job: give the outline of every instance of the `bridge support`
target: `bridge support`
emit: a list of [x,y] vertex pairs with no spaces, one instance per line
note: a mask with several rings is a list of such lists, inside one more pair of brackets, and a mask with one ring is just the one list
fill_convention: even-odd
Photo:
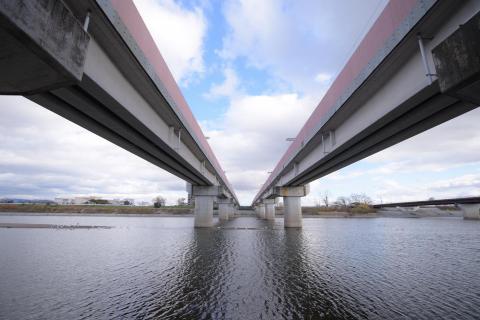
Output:
[[302,228],[302,218],[301,201],[301,197],[306,196],[309,192],[309,185],[304,186],[286,187],[276,187],[274,192],[280,196],[283,196],[284,206],[284,228]]
[[213,226],[213,203],[216,198],[220,196],[225,197],[223,192],[223,188],[218,186],[193,186],[192,189],[193,196],[195,197],[194,222],[194,227],[209,227]]
[[288,197],[284,197],[284,228],[302,228],[302,220],[301,201],[301,197]]
[[480,218],[480,204],[461,204],[458,206],[462,209],[463,213],[463,218],[469,220],[479,220]]
[[265,205],[263,204],[259,204],[257,208],[258,208],[258,215],[259,219],[265,219]]
[[194,227],[209,227],[213,226],[213,203],[216,196],[212,196],[197,195],[195,198],[194,221]]
[[230,212],[230,199],[218,199],[219,217],[220,220],[223,221],[227,221],[229,220]]
[[265,199],[263,202],[265,206],[265,218],[268,220],[274,220],[275,218],[275,199]]
[[233,219],[235,215],[235,211],[236,209],[234,204],[230,203],[228,207],[228,209],[229,219]]

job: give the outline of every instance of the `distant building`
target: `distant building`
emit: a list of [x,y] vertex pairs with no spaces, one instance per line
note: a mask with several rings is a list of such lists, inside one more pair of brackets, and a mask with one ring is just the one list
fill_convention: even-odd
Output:
[[54,201],[56,203],[59,205],[69,205],[73,204],[73,199],[71,198],[55,198]]

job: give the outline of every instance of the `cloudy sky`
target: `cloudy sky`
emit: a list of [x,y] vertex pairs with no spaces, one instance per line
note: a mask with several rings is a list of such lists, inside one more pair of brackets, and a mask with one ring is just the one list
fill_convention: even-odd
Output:
[[[296,0],[230,0],[222,1],[134,0],[141,14],[202,128],[242,203],[248,204],[288,146],[286,138],[295,136],[356,46],[385,5],[385,0],[300,1]],[[95,195],[107,197],[130,197],[140,200],[150,200],[160,193],[171,203],[186,195],[183,181],[21,97],[0,97],[0,197],[49,198],[60,196]],[[480,195],[480,136],[478,129],[480,109],[471,112],[312,183],[310,195],[304,199],[304,204],[315,204],[327,189],[331,198],[354,193],[365,193],[379,202]]]

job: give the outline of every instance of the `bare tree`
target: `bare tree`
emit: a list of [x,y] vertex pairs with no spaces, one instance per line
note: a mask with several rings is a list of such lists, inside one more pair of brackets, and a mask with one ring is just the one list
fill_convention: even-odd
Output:
[[153,199],[154,207],[157,208],[165,206],[166,202],[166,199],[160,195],[158,196]]
[[370,197],[363,193],[359,194],[352,194],[350,198],[351,198],[352,203],[354,203],[364,205],[371,205],[372,203],[372,201]]
[[329,206],[329,200],[330,192],[327,190],[325,190],[322,197],[322,201],[327,209]]
[[179,198],[177,200],[177,205],[180,206],[185,206],[186,204],[186,199],[183,197]]
[[342,197],[338,197],[335,203],[336,206],[346,209],[350,205],[351,201],[351,199],[347,197],[341,196]]

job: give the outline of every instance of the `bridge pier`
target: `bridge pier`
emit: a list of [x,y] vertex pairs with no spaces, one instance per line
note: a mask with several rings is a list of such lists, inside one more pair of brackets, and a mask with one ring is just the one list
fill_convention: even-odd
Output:
[[194,221],[194,227],[209,227],[213,226],[213,203],[216,196],[212,196],[197,195],[195,198]]
[[286,187],[276,187],[275,193],[283,197],[284,205],[284,228],[302,228],[302,220],[301,197],[306,196],[309,192],[309,185],[304,186]]
[[225,199],[227,198],[229,204],[231,199],[228,199],[224,192],[223,188],[219,186],[192,186],[192,193],[195,198],[194,221],[194,227],[209,227],[213,226],[213,201],[218,197],[223,198],[219,200],[219,210],[222,202],[226,202]]
[[268,220],[274,220],[275,218],[275,199],[265,199],[263,202],[265,206],[265,218]]
[[467,220],[479,220],[480,218],[480,204],[461,204],[458,206],[462,209],[463,213],[463,218]]
[[222,221],[227,221],[229,220],[230,212],[230,200],[228,199],[220,199],[218,200],[218,204],[219,212],[218,210],[219,215],[219,219]]
[[301,201],[301,197],[293,197],[289,196],[287,197],[283,197],[284,203],[284,228],[302,228],[302,220]]
[[230,203],[228,206],[228,211],[229,219],[233,219],[235,215],[235,211],[236,209],[234,204]]
[[263,204],[259,204],[258,207],[258,215],[259,219],[265,219],[265,205]]

